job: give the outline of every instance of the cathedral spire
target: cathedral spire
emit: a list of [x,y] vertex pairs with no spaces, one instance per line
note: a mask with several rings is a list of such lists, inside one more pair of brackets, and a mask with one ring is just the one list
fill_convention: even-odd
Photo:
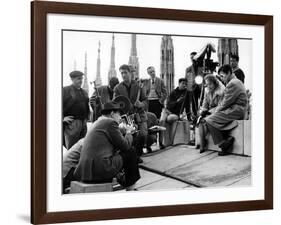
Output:
[[161,77],[164,81],[165,84],[167,88],[167,92],[170,93],[174,88],[174,52],[173,41],[170,35],[166,35],[162,37],[162,40],[160,50],[161,60],[160,69],[160,73]]
[[112,42],[111,53],[110,64],[110,68],[108,74],[108,79],[109,81],[112,77],[116,77],[117,75],[115,68],[115,38],[113,33],[112,38]]
[[100,57],[100,50],[101,44],[99,40],[98,54],[97,61],[96,80],[95,78],[96,87],[98,87],[102,85],[102,84],[100,72],[100,64],[101,66]]
[[85,52],[85,57],[84,72],[84,81],[82,89],[83,88],[89,95],[89,87],[88,83],[87,70],[87,52]]
[[230,62],[230,56],[233,55],[237,55],[238,57],[239,53],[238,48],[238,44],[237,39],[221,38],[218,41],[218,52],[217,50],[218,58],[220,66],[231,63]]
[[139,79],[139,63],[137,55],[136,38],[136,34],[132,34],[131,37],[131,53],[129,58],[129,62],[128,64],[132,66],[136,71],[135,78]]

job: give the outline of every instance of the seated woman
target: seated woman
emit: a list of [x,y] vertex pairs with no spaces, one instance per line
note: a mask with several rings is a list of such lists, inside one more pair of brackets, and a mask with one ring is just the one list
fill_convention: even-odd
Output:
[[[199,111],[200,117],[204,117],[213,113],[215,113],[214,112],[216,108],[222,100],[224,91],[224,86],[214,75],[210,74],[207,74],[204,79],[206,86],[205,91],[204,98],[202,106]],[[205,152],[207,144],[206,138],[207,132],[207,128],[205,123],[202,119],[199,123],[199,129],[200,149],[200,153],[201,153]]]

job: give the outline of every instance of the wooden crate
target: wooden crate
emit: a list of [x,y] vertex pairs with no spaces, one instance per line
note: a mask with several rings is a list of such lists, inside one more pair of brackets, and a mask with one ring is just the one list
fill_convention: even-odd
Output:
[[101,192],[111,192],[113,191],[113,187],[112,183],[108,183],[92,184],[85,183],[77,181],[72,181],[70,187],[70,192],[68,193],[84,193]]
[[[186,144],[189,142],[190,138],[190,122],[188,121],[177,121],[172,124],[168,124],[168,123],[165,124],[166,130],[164,133],[164,145],[167,146],[179,144]],[[175,134],[174,141],[173,139],[173,135]],[[176,132],[175,130],[176,128]]]

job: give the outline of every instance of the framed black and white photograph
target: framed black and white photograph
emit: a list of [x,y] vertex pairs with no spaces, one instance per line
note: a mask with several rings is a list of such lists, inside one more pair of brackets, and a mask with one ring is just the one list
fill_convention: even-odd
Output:
[[36,1],[32,3],[32,154],[32,217],[32,223],[48,223],[179,215],[250,210],[273,209],[273,147],[272,134],[273,130],[272,103],[273,67],[272,16],[129,7]]

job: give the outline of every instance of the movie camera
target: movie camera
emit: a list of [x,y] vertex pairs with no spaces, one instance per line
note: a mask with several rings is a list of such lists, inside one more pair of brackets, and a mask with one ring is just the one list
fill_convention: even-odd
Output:
[[135,121],[135,114],[129,114],[130,108],[132,107],[129,99],[125,96],[124,96],[120,95],[122,96],[117,96],[113,101],[118,103],[120,105],[121,109],[121,120],[119,124],[119,127],[122,129],[126,129],[127,131],[127,128],[131,130],[131,134],[134,134],[138,132],[137,125]]
[[211,57],[212,52],[216,52],[214,44],[208,43],[201,49],[201,51],[196,54],[193,59],[194,61],[194,66],[198,68],[202,68],[202,74],[198,74],[195,78],[195,83],[200,85],[201,84],[203,83],[203,79],[206,74],[208,74],[213,73],[216,69],[217,66],[219,66],[219,63],[212,60]]

